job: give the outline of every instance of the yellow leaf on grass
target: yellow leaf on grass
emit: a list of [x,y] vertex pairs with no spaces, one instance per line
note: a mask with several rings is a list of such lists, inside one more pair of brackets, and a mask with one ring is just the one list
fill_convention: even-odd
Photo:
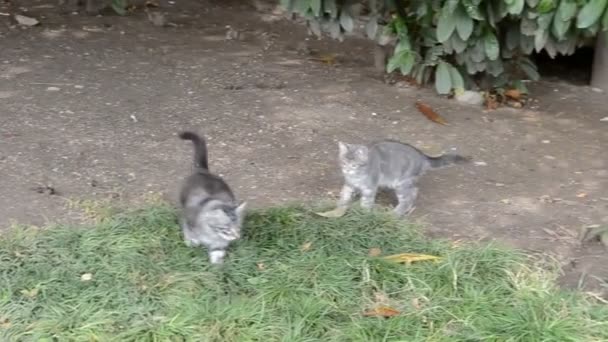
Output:
[[344,216],[346,212],[346,209],[344,208],[337,208],[335,209],[330,211],[319,213],[314,213],[316,214],[323,217],[332,218],[336,218]]
[[391,317],[399,315],[400,313],[399,311],[390,307],[384,306],[380,306],[373,309],[368,310],[363,313],[364,316],[371,317]]
[[30,290],[28,290],[24,289],[20,291],[21,294],[26,297],[31,298],[35,298],[37,295],[39,290],[37,289],[39,288],[34,288]]
[[375,248],[370,248],[368,255],[372,257],[376,257],[380,255],[382,252],[380,248],[377,248],[373,247]]
[[411,253],[402,253],[383,257],[383,259],[394,262],[401,263],[411,264],[412,262],[421,261],[437,261],[441,259],[441,258],[437,256],[421,254]]
[[307,242],[303,244],[300,248],[301,251],[304,252],[305,252],[311,249],[312,245],[312,243],[311,242]]

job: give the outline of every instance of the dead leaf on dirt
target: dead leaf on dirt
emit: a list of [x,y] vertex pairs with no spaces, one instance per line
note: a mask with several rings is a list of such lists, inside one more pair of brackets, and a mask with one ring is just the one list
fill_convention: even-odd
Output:
[[90,273],[85,273],[83,274],[82,274],[80,278],[82,282],[83,281],[88,281],[92,280],[92,274]]
[[486,93],[484,97],[485,97],[485,105],[487,110],[494,110],[498,108],[499,103],[496,96],[492,94]]
[[441,258],[437,256],[421,254],[413,253],[400,253],[402,254],[397,254],[384,257],[383,259],[394,262],[401,263],[411,264],[412,262],[423,261],[437,261],[441,259]]
[[517,89],[510,89],[506,91],[505,90],[504,95],[508,98],[509,98],[513,100],[519,101],[522,95],[521,91],[520,91]]
[[265,269],[265,264],[261,262],[258,262],[256,265],[258,270],[260,271],[264,271],[266,268]]
[[314,213],[316,214],[323,217],[332,218],[336,218],[344,216],[346,212],[346,209],[344,208],[337,208],[330,211],[319,213]]
[[393,308],[385,306],[381,306],[376,308],[368,310],[363,313],[364,316],[369,317],[383,317],[387,318],[396,316],[400,314],[401,313],[397,310]]
[[35,298],[37,295],[39,291],[38,288],[32,288],[34,289],[28,290],[24,289],[20,291],[21,294],[26,297],[31,298]]
[[300,247],[300,251],[305,252],[310,250],[312,246],[312,243],[310,242],[306,242]]
[[0,316],[0,328],[7,329],[11,327],[11,324],[8,318],[9,317],[4,316]]
[[149,0],[145,2],[145,7],[150,7],[155,8],[159,7],[159,6],[158,2],[154,1],[151,1]]
[[368,255],[371,257],[375,257],[379,256],[382,252],[380,248],[377,248],[373,247],[375,248],[370,248]]
[[335,54],[323,54],[316,57],[311,57],[310,59],[314,61],[316,61],[329,65],[335,65],[337,61],[337,55]]
[[420,101],[416,101],[415,105],[418,110],[430,120],[436,123],[443,125],[448,125],[447,121],[437,113],[428,105]]
[[579,193],[575,196],[578,198],[583,198],[587,197],[587,194],[583,192]]

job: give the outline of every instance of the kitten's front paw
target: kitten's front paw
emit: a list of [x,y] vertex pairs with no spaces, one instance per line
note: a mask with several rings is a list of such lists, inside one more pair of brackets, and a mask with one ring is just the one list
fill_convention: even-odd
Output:
[[214,251],[210,251],[209,254],[210,263],[215,265],[219,265],[223,263],[226,252],[223,250],[212,250]]

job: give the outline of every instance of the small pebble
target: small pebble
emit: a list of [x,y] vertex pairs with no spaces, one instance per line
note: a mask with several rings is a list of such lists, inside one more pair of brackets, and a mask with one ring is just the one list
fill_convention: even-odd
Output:
[[45,90],[50,91],[58,91],[62,90],[58,87],[54,87],[53,86],[49,87]]
[[487,166],[487,163],[483,161],[476,161],[474,164],[478,166]]

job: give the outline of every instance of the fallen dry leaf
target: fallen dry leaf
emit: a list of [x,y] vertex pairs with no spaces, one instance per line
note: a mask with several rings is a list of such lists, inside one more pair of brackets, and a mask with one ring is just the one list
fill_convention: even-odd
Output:
[[580,193],[579,193],[575,196],[578,198],[584,198],[588,195],[586,193],[582,192]]
[[332,218],[336,218],[344,216],[346,212],[346,209],[344,208],[337,208],[330,211],[319,213],[314,213],[316,214],[323,217]]
[[504,95],[508,98],[518,101],[521,98],[522,94],[518,89],[510,89],[506,91],[505,91]]
[[381,249],[379,248],[371,248],[368,253],[369,256],[374,257],[379,256],[381,253]]
[[363,313],[364,316],[369,317],[384,317],[386,318],[396,316],[400,314],[401,313],[397,310],[390,307],[382,306],[376,308],[368,310]]
[[427,261],[431,260],[436,261],[440,260],[441,258],[437,256],[421,254],[413,253],[400,253],[402,254],[397,254],[384,257],[383,259],[394,262],[410,264],[417,261]]
[[258,270],[261,271],[265,270],[265,264],[260,262],[256,264]]
[[11,327],[11,324],[8,318],[9,317],[4,316],[0,316],[0,328],[2,328],[7,329]]
[[81,281],[90,281],[92,278],[92,274],[90,273],[85,273],[83,274],[82,274],[80,278],[81,278]]
[[310,59],[315,61],[319,61],[320,62],[328,65],[332,65],[336,64],[337,56],[336,54],[324,54],[317,57],[311,57]]
[[304,252],[305,252],[311,249],[312,245],[312,243],[310,242],[305,242],[300,248],[301,251]]
[[448,125],[447,121],[437,113],[428,105],[420,101],[416,101],[415,105],[418,110],[430,120],[436,123],[443,125]]
[[487,93],[485,95],[485,101],[486,109],[489,110],[493,110],[497,109],[499,104],[497,99],[495,95]]
[[31,298],[35,298],[37,295],[39,290],[37,289],[39,288],[34,288],[30,290],[28,290],[24,289],[19,292],[26,297]]

